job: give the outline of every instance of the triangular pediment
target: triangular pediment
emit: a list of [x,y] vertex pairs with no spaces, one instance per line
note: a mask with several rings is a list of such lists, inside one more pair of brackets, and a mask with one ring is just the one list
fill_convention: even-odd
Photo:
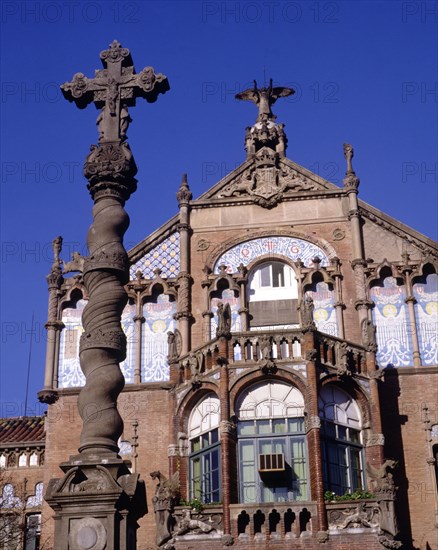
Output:
[[272,207],[282,200],[298,193],[304,193],[309,194],[340,190],[337,186],[320,177],[285,157],[281,157],[269,147],[263,147],[252,157],[229,174],[196,201],[213,200],[249,200],[266,207]]

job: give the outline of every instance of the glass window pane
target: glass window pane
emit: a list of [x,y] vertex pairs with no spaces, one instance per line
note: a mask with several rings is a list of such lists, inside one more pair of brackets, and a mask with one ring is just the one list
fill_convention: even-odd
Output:
[[349,439],[354,443],[360,444],[360,432],[352,429],[350,427],[349,432]]
[[207,433],[202,435],[202,442],[201,447],[204,448],[209,446],[209,433]]
[[265,265],[267,266],[263,266],[260,270],[260,286],[264,287],[271,286],[271,266],[269,265]]
[[338,438],[342,440],[347,440],[347,428],[343,426],[337,426],[338,432]]
[[276,419],[272,420],[272,429],[273,433],[285,433],[286,431],[286,423],[285,419]]
[[219,433],[217,428],[210,432],[210,443],[213,444],[218,442],[219,440]]
[[260,420],[258,421],[257,422],[257,430],[259,434],[268,434],[272,433],[272,430],[271,425],[269,420]]
[[195,452],[200,450],[201,449],[200,438],[198,437],[194,439],[193,439],[191,443],[191,452]]
[[238,425],[238,435],[240,436],[251,435],[255,434],[255,426],[254,421],[245,421],[243,422],[239,422]]

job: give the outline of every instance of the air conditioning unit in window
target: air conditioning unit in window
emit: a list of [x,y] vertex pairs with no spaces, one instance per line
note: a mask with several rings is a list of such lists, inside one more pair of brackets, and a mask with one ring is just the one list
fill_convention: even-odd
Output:
[[284,471],[285,467],[284,454],[282,453],[277,453],[273,454],[263,454],[259,455],[259,472],[267,472]]

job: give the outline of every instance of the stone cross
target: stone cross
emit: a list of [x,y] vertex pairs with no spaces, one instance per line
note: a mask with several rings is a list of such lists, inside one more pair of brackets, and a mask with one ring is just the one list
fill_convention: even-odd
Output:
[[74,101],[79,108],[84,108],[92,101],[101,111],[96,122],[98,126],[99,138],[99,143],[112,142],[119,142],[126,139],[126,133],[130,120],[128,106],[135,106],[135,99],[140,96],[150,102],[156,101],[158,94],[166,92],[169,88],[168,80],[163,74],[155,74],[153,67],[146,67],[136,75],[129,49],[123,48],[118,41],[114,40],[110,45],[108,50],[104,50],[99,54],[104,68],[95,71],[95,77],[91,79],[87,78],[83,73],[76,73],[71,82],[64,83],[61,87],[64,97],[70,101]]

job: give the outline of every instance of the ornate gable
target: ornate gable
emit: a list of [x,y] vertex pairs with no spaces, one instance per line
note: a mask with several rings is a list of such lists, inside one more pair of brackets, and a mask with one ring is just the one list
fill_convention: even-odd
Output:
[[323,179],[295,163],[283,157],[269,147],[265,146],[258,150],[248,162],[238,168],[222,180],[207,193],[201,196],[199,200],[206,199],[238,199],[249,200],[266,208],[272,208],[283,200],[303,192],[307,194],[320,193],[321,191],[334,190],[341,191],[338,187]]

